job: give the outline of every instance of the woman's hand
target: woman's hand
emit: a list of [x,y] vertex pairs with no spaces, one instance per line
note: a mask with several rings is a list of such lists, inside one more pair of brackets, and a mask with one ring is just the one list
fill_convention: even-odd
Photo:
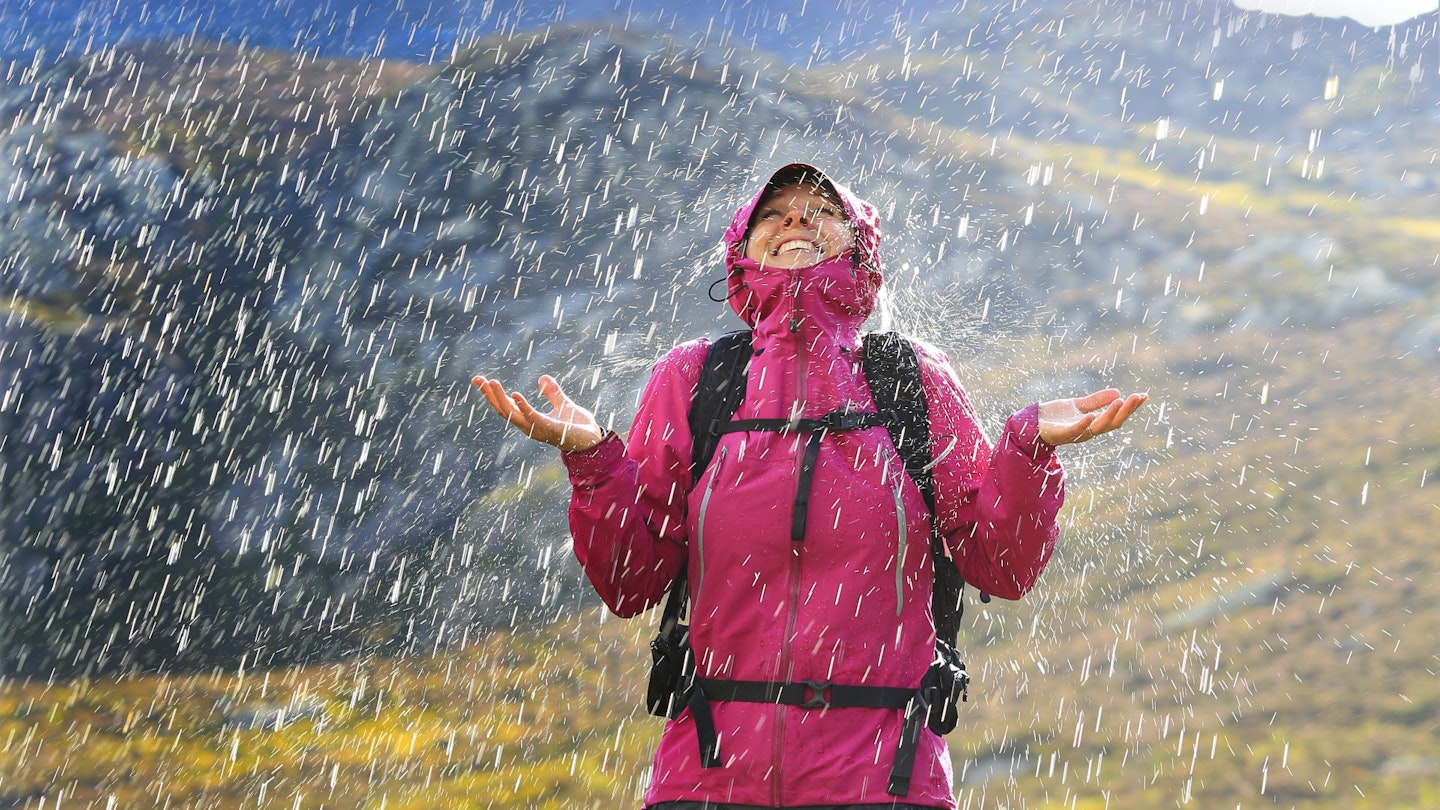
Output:
[[1148,395],[1139,393],[1124,396],[1116,389],[1105,389],[1083,397],[1042,402],[1039,406],[1039,424],[1040,438],[1053,446],[1082,442],[1120,427],[1133,412],[1148,400]]
[[519,392],[507,392],[499,381],[476,375],[471,382],[481,390],[491,407],[510,424],[530,438],[555,447],[564,452],[583,451],[595,446],[604,438],[604,433],[591,412],[573,402],[564,394],[556,380],[546,374],[539,377],[539,389],[554,409],[548,414],[538,412]]

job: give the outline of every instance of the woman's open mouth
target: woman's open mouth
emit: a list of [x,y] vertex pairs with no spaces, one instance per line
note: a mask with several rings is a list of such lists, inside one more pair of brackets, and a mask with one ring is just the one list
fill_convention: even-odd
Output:
[[793,239],[783,242],[775,251],[776,256],[794,252],[812,252],[816,253],[820,252],[818,244],[809,240],[799,239]]

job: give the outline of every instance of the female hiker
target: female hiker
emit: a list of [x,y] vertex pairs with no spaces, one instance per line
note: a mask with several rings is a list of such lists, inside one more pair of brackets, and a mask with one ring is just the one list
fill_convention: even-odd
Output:
[[[743,396],[703,468],[691,468],[696,439],[688,419],[712,342],[702,339],[680,345],[656,362],[627,438],[604,430],[547,375],[539,383],[552,410],[543,413],[493,379],[474,377],[492,408],[525,435],[561,449],[573,487],[570,517],[575,553],[599,595],[614,613],[629,618],[657,604],[684,574],[697,685],[661,735],[645,805],[670,810],[749,807],[955,807],[949,756],[943,738],[924,726],[931,664],[939,666],[932,596],[937,562],[956,566],[966,582],[983,591],[1014,600],[1032,588],[1054,549],[1064,479],[1055,448],[1117,429],[1146,398],[1109,390],[1027,406],[1009,418],[992,448],[946,358],[937,349],[912,340],[927,415],[930,505],[902,456],[876,400],[896,401],[894,395],[871,390],[860,327],[874,309],[882,278],[877,210],[811,165],[784,166],[736,214],[724,237],[729,303],[747,326]],[[932,524],[944,547],[932,554]]]

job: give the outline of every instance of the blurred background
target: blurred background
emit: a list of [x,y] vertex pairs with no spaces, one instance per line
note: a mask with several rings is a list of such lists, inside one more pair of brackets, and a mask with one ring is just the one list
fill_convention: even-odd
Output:
[[623,432],[650,364],[676,342],[741,326],[707,291],[722,273],[716,246],[732,212],[773,169],[797,159],[819,164],[882,209],[888,297],[872,327],[902,329],[947,351],[992,432],[1024,404],[1112,385],[1152,395],[1122,434],[1061,452],[1070,476],[1062,544],[1038,589],[1019,603],[970,604],[961,638],[976,683],[951,744],[962,807],[1440,807],[1440,693],[1435,570],[1440,434],[1430,411],[1440,384],[1440,58],[1436,3],[1078,2],[609,3],[0,2],[0,740],[0,806],[636,807],[659,726],[639,705],[653,621],[608,619],[574,563],[564,518],[568,488],[557,458],[509,434],[468,385],[481,372],[526,390],[545,372]]

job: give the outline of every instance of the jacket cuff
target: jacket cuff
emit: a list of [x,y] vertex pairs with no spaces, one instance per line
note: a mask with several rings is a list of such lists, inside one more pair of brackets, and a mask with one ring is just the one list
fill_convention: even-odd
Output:
[[561,453],[572,487],[581,488],[592,488],[599,485],[607,476],[608,472],[624,458],[625,445],[616,432],[606,430],[601,441],[587,450]]
[[1007,421],[1005,427],[1005,437],[1022,454],[1038,463],[1044,462],[1054,455],[1056,448],[1041,438],[1038,421],[1039,407],[1038,403],[1033,403],[1013,414]]

